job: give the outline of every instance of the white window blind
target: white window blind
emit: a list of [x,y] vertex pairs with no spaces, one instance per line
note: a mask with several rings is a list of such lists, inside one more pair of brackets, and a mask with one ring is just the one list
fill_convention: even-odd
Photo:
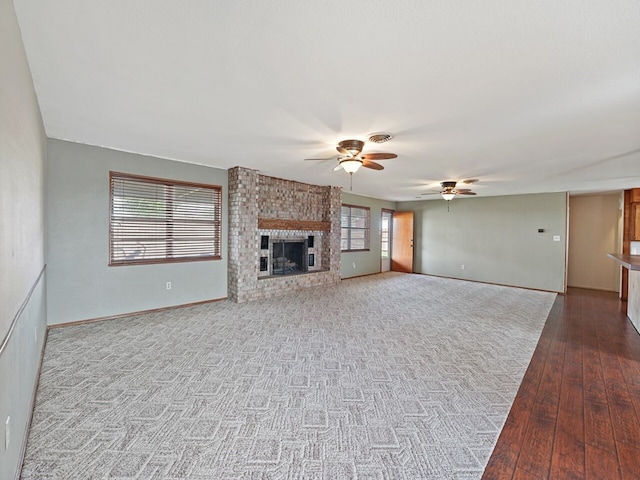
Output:
[[120,265],[187,261],[212,260],[221,258],[221,232],[222,202],[221,187],[216,186],[137,176],[122,173],[110,172],[110,265]]

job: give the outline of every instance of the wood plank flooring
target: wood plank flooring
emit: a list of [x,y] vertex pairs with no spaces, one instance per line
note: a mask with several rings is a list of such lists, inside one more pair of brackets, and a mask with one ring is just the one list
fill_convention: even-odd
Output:
[[530,364],[483,476],[485,480],[508,479],[640,479],[640,336],[626,316],[623,303],[618,300],[616,293],[570,288],[567,296],[558,296],[548,318]]

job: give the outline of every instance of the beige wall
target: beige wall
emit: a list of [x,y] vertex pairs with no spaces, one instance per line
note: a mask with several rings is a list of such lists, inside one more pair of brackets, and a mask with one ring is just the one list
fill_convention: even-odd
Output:
[[568,286],[619,292],[620,266],[615,262],[607,257],[607,253],[621,253],[621,224],[622,212],[620,208],[620,195],[596,195],[592,196],[570,196]]

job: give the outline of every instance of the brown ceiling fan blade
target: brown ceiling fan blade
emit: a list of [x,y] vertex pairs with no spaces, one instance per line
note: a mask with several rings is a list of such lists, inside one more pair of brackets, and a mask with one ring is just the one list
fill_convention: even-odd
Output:
[[479,181],[479,179],[466,179],[461,181],[460,182],[460,183],[469,184],[471,184]]
[[383,166],[375,162],[374,162],[364,159],[363,163],[362,164],[363,167],[372,169],[377,170],[383,170],[384,168]]
[[360,155],[361,158],[365,160],[383,160],[397,158],[397,154],[389,153],[368,153]]
[[455,189],[455,192],[458,193],[463,194],[467,192],[471,192],[471,189]]
[[464,192],[456,191],[456,194],[465,195],[478,195],[474,192],[468,191],[469,192]]

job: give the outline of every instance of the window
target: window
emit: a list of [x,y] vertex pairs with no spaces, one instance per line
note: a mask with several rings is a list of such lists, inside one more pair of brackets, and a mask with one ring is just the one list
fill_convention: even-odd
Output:
[[222,200],[222,187],[130,175],[116,172],[110,172],[110,250],[109,265],[122,265],[207,260],[221,259],[221,234]]
[[350,251],[369,250],[369,239],[370,209],[366,207],[362,207],[350,205],[342,205],[341,212],[341,251]]
[[390,238],[391,226],[392,212],[387,211],[383,210],[381,217],[381,258],[386,259],[390,258]]

